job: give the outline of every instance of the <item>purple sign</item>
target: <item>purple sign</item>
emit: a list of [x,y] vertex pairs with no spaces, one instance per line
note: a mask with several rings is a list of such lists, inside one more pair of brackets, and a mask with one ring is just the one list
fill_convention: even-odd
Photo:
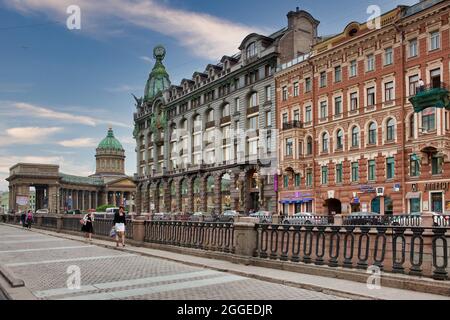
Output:
[[278,190],[278,175],[275,174],[274,177],[274,191],[277,192]]

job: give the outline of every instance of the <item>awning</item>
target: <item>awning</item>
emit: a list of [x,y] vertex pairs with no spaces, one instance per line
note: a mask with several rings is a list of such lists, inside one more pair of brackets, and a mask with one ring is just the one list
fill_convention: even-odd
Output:
[[303,198],[303,202],[311,202],[315,199],[312,198]]
[[288,199],[283,199],[279,201],[279,203],[284,204],[298,204],[303,202],[302,200],[296,199],[298,200]]
[[421,195],[421,193],[419,192],[408,192],[406,195],[406,199],[420,199]]

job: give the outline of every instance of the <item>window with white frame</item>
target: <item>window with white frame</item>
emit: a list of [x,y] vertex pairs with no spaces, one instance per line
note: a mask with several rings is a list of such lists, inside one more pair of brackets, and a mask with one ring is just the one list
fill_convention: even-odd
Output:
[[293,140],[292,138],[288,138],[286,139],[285,150],[285,156],[292,156],[293,152]]
[[320,119],[322,119],[322,120],[327,118],[328,114],[327,102],[325,101],[321,101],[320,104]]
[[307,106],[306,108],[305,106],[305,121],[306,123],[310,123],[312,120],[312,108],[311,106]]
[[328,132],[327,134],[326,132],[322,134],[322,152],[328,152],[328,147],[329,137]]
[[336,82],[340,82],[342,79],[342,70],[341,66],[336,66],[334,69],[334,81]]
[[298,82],[294,82],[293,87],[293,93],[294,97],[298,97],[299,95],[299,84]]
[[418,85],[419,81],[419,76],[417,75],[412,75],[414,76],[409,76],[409,94],[410,96],[414,96],[417,92]]
[[334,103],[335,115],[341,115],[342,113],[342,97],[340,96],[334,98]]
[[368,54],[366,58],[366,71],[374,71],[375,69],[375,58],[373,54]]
[[343,148],[343,130],[339,129],[336,134],[336,149],[338,150],[342,150]]
[[349,76],[351,77],[355,77],[357,74],[357,62],[356,60],[352,60],[350,63],[350,67]]
[[391,65],[393,62],[393,48],[391,47],[385,49],[384,58],[384,64],[387,65]]
[[391,142],[395,140],[395,122],[393,118],[389,118],[386,124],[386,141]]
[[440,48],[440,32],[438,31],[434,31],[430,33],[430,51],[435,50]]
[[282,89],[282,99],[283,101],[287,101],[288,97],[288,90],[287,86],[284,86]]
[[358,93],[356,92],[354,92],[350,94],[350,110],[353,111],[357,110],[358,108]]
[[356,126],[354,126],[351,131],[351,135],[352,139],[351,138],[352,143],[352,147],[359,147],[359,133],[360,135],[359,128]]
[[385,88],[385,101],[391,101],[395,99],[394,93],[394,82],[392,81],[388,81],[390,82],[386,82],[384,86]]
[[250,43],[247,47],[246,51],[246,55],[247,59],[251,58],[255,56],[257,52],[256,49],[256,44],[257,43],[254,42]]
[[368,127],[368,143],[371,145],[376,145],[377,141],[377,126],[375,122],[371,122]]
[[408,49],[408,54],[410,58],[415,57],[418,55],[418,43],[417,38],[414,38],[409,41]]
[[436,111],[435,107],[429,107],[431,108],[424,109],[422,112],[422,128],[423,132],[427,132],[432,131],[436,129]]
[[266,86],[265,90],[266,96],[266,101],[271,101],[272,99],[272,92],[271,88],[272,90],[271,86]]
[[366,93],[367,91],[367,106],[374,106],[375,104],[375,87],[368,87]]
[[327,79],[326,72],[327,71],[322,71],[320,74],[320,82],[319,84],[321,88],[326,86]]

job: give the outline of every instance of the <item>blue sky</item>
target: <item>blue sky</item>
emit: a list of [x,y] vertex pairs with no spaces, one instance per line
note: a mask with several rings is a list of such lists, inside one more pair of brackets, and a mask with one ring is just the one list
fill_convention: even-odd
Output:
[[[203,71],[207,63],[216,62],[225,54],[235,53],[242,37],[251,32],[271,33],[286,25],[286,13],[298,6],[320,20],[319,34],[324,35],[340,32],[351,21],[366,21],[369,15],[365,12],[369,4],[379,5],[383,13],[399,4],[412,5],[417,0],[381,0],[377,1],[355,0],[326,1],[310,0],[247,0],[243,1],[223,0],[120,0],[91,1],[85,0],[0,0],[0,190],[7,190],[6,178],[10,166],[18,162],[36,162],[60,164],[62,172],[85,175],[94,172],[95,147],[105,134],[110,124],[126,150],[127,160],[126,165],[127,173],[131,175],[135,172],[135,157],[132,133],[134,105],[131,93],[141,96],[152,64],[152,48],[157,44],[162,44],[167,48],[166,65],[173,83],[178,84],[182,78],[189,78],[195,70]],[[67,6],[77,4],[81,9],[81,30],[68,30],[66,26]]]

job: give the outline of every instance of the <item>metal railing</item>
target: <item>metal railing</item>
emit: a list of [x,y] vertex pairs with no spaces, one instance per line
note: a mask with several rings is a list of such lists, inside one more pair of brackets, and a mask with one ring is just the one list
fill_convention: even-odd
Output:
[[298,121],[299,120],[295,120],[288,122],[284,122],[282,125],[282,130],[288,130],[298,128],[303,128],[303,126],[302,122]]
[[370,266],[376,266],[382,270],[397,273],[406,273],[419,276],[429,276],[440,281],[448,278],[449,264],[449,241],[450,235],[446,228],[436,228],[372,226],[330,226],[259,224],[256,225],[258,246],[254,256],[275,260],[310,263],[335,267],[366,269]]
[[147,242],[184,247],[215,251],[228,252],[234,253],[234,230],[233,223],[207,222],[166,221],[145,221],[145,241]]
[[43,227],[54,228],[56,229],[57,227],[57,219],[56,215],[55,217],[48,216],[44,216],[43,218],[42,216],[42,222],[41,224]]
[[290,216],[285,217],[282,221],[283,224],[302,225],[322,225],[333,224],[334,222],[334,218],[333,216],[311,215],[303,215],[299,216],[295,216],[289,217]]

